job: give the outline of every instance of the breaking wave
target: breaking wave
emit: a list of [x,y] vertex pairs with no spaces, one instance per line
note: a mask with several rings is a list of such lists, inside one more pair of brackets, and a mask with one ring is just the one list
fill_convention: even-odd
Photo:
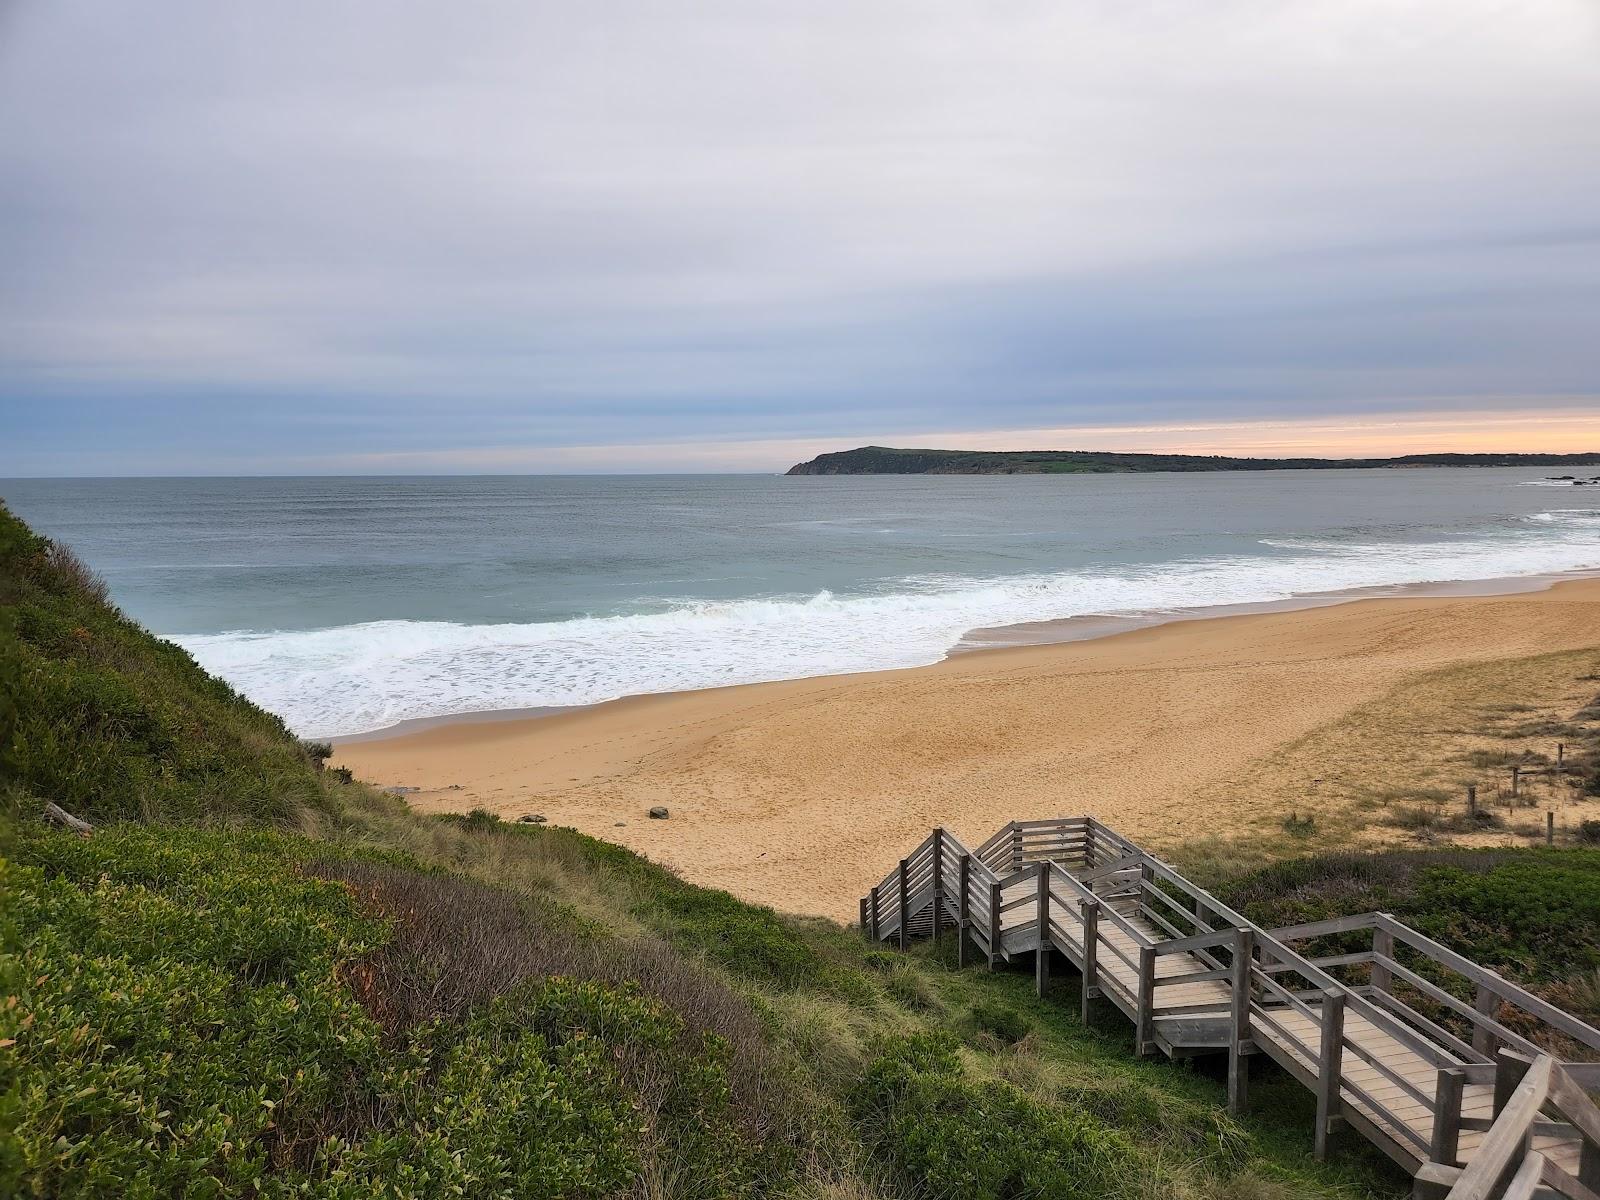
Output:
[[1258,555],[1235,555],[1011,577],[907,579],[877,594],[755,598],[731,602],[678,602],[646,615],[604,616],[544,623],[472,624],[394,619],[311,631],[242,631],[176,637],[203,665],[284,718],[303,736],[332,736],[374,730],[408,719],[472,712],[591,704],[624,696],[929,664],[942,658],[971,629],[1101,614],[1162,614],[1200,607],[1268,602],[1359,588],[1600,570],[1600,511],[1573,509],[1532,515],[1485,534],[1420,543],[1276,539]]

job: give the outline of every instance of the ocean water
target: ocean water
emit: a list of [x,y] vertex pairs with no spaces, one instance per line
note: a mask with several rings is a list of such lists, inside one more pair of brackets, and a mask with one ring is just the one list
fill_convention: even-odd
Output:
[[107,578],[123,611],[176,642],[304,735],[347,735],[446,714],[587,704],[636,694],[925,664],[939,660],[974,629],[1103,614],[1168,614],[1199,607],[1280,601],[1348,589],[1600,570],[1600,488],[1552,484],[1539,469],[1419,470],[1003,477],[785,477],[745,476],[31,480],[0,481],[0,496],[41,531],[66,541]]

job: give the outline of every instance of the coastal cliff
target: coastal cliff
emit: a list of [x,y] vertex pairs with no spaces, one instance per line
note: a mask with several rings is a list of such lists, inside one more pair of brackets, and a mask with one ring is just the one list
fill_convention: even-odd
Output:
[[1260,458],[1171,454],[1082,451],[976,451],[871,446],[824,454],[789,468],[787,475],[926,474],[1029,474],[1178,472],[1434,467],[1573,467],[1600,466],[1600,453],[1556,454],[1486,453],[1473,454],[1443,453],[1368,459],[1298,458]]

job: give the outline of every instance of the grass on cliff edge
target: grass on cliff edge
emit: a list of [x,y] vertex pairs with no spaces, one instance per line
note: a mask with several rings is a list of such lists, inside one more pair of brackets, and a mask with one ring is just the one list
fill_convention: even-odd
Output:
[[[792,919],[684,881],[622,849],[563,830],[510,827],[486,816],[423,819],[389,797],[321,775],[280,723],[111,610],[93,574],[0,509],[0,761],[5,769],[0,1037],[0,1194],[26,1196],[603,1196],[678,1197],[1347,1196],[1400,1194],[1404,1183],[1353,1138],[1335,1165],[1310,1162],[1310,1099],[1295,1084],[1264,1074],[1245,1122],[1227,1119],[1218,1080],[1170,1063],[1132,1059],[1128,1029],[1109,1014],[1097,1030],[1078,1025],[1071,990],[1040,1003],[1024,975],[952,970],[949,943],[903,956],[872,949],[831,922]],[[36,817],[48,799],[102,825],[87,841],[43,826]]]
[[7,770],[14,783],[87,819],[295,821],[304,813],[326,811],[329,801],[310,763],[281,720],[244,701],[230,686],[200,669],[183,649],[150,635],[109,605],[104,584],[67,549],[37,535],[0,505],[0,734],[8,734]]

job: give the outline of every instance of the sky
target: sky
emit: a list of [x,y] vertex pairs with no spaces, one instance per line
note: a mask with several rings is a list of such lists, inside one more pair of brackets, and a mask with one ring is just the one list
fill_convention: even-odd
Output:
[[435,2],[0,0],[0,475],[776,470],[820,452],[863,444],[1360,454],[1439,449],[1600,450],[1600,3],[1595,0],[1010,0]]

